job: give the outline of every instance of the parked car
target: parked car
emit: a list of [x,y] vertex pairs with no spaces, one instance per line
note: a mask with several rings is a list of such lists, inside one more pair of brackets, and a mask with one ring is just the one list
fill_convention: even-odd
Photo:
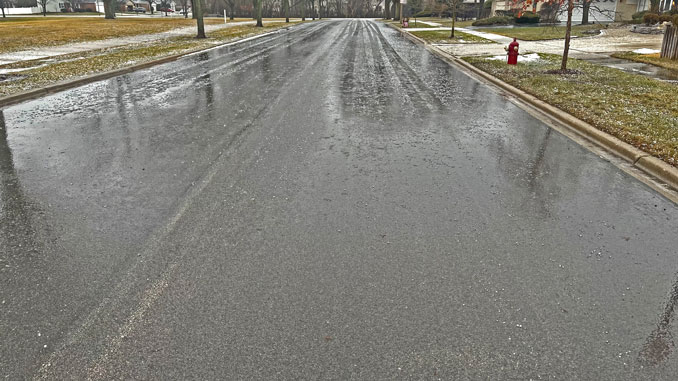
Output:
[[146,9],[142,7],[136,7],[132,9],[134,10],[133,11],[137,13],[146,13]]
[[160,12],[172,13],[175,11],[169,8],[160,8],[156,10]]

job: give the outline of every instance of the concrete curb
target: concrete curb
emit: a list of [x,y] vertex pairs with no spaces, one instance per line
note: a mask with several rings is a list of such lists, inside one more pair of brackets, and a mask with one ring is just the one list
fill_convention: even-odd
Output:
[[678,192],[678,169],[663,161],[619,139],[596,128],[588,123],[581,120],[527,93],[456,57],[397,27],[387,24],[391,27],[401,32],[404,36],[417,43],[423,44],[427,49],[447,62],[460,67],[486,80],[523,101],[533,106],[546,115],[560,122],[588,140],[610,152],[622,158],[630,164],[658,180]]
[[127,67],[99,73],[60,82],[45,87],[34,89],[0,98],[0,108],[34,99],[50,94],[98,81],[129,73],[154,66],[174,61],[186,56],[230,45],[234,45],[278,33],[280,29],[290,28],[295,25],[290,26],[262,34],[234,41],[227,42],[196,50],[192,50],[142,63],[137,64]]

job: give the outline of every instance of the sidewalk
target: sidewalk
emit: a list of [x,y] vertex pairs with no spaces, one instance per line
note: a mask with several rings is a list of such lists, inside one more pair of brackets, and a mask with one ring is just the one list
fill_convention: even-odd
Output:
[[[0,54],[0,65],[5,65],[23,61],[50,58],[68,54],[79,53],[94,50],[118,47],[132,44],[153,42],[181,36],[190,36],[196,34],[197,30],[195,26],[179,28],[164,32],[117,38],[113,38],[102,40],[81,42],[62,45],[51,47],[45,47],[8,53]],[[230,27],[242,25],[255,24],[255,20],[213,25],[205,25],[206,33]],[[7,73],[0,68],[0,74]]]
[[[572,38],[570,46],[571,57],[585,59],[598,56],[603,57],[615,52],[630,51],[642,48],[657,49],[661,48],[662,35],[645,35],[633,33],[626,29],[605,29],[602,34],[597,36]],[[505,54],[504,47],[513,40],[510,37],[463,28],[456,28],[456,30],[494,41],[497,44],[450,44],[436,45],[448,53],[457,56],[500,55]],[[522,53],[539,53],[562,54],[564,43],[563,39],[557,40],[527,41],[519,40]],[[450,30],[450,28],[441,28],[438,30]]]

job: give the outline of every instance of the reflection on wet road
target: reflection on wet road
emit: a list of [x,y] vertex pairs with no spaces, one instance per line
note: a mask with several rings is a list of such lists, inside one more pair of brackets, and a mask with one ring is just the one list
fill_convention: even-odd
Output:
[[576,379],[673,379],[678,372],[671,325],[675,307],[677,207],[638,181],[539,122],[489,88],[444,63],[376,21],[344,20],[309,23],[263,38],[206,52],[169,64],[96,83],[1,110],[0,123],[0,376],[8,378],[155,378],[164,379],[311,378]]

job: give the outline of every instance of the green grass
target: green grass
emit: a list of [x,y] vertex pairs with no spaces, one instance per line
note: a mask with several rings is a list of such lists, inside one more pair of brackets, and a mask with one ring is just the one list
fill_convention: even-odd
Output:
[[440,30],[434,31],[421,31],[409,32],[414,35],[423,39],[430,43],[442,44],[467,43],[493,43],[493,41],[455,30],[455,38],[450,39],[450,31]]
[[561,57],[556,55],[547,55],[541,54],[542,60],[515,66],[507,65],[502,61],[493,61],[478,57],[465,57],[464,59],[479,68],[529,93],[546,102],[559,108],[628,143],[673,165],[678,167],[678,102],[671,102],[678,92],[678,86],[637,75],[623,72],[619,70],[572,59],[568,60],[568,68],[577,70],[580,74],[572,75],[546,74],[546,70],[559,69]]
[[[409,26],[409,28],[435,28],[435,26],[429,25],[424,23],[419,20],[417,20],[416,24],[414,19],[410,19]],[[398,25],[401,22],[397,22]]]
[[612,54],[612,57],[630,60],[638,62],[646,63],[667,69],[676,72],[678,75],[678,60],[673,60],[666,58],[660,58],[660,53],[654,54],[639,54],[631,52],[621,52]]
[[[563,26],[540,26],[536,27],[502,28],[488,28],[478,29],[479,31],[497,34],[521,40],[531,41],[557,39],[564,39],[566,28]],[[577,25],[572,27],[572,37],[590,36],[591,35],[584,32],[594,30],[603,29],[606,27],[599,25]]]
[[[426,17],[422,18],[416,18],[422,21],[438,23],[445,27],[451,27],[452,21],[451,19],[443,18]],[[473,20],[468,20],[464,21],[455,21],[455,27],[466,27],[471,26]],[[415,18],[410,18],[412,24]]]
[[[439,26],[433,26],[422,23],[421,21],[427,22],[431,22],[441,24],[440,26],[445,27],[451,27],[452,21],[449,19],[432,18],[429,17],[417,18],[416,28],[434,28]],[[455,27],[466,27],[471,25],[472,21],[458,21],[455,23]],[[409,27],[414,29],[415,25],[415,19],[412,17],[410,17]],[[400,27],[400,21],[387,21],[387,22],[396,26]]]
[[[420,22],[418,22],[416,26],[414,20],[412,19],[409,24],[409,28],[435,28],[435,26],[428,25]],[[388,21],[388,23],[392,25],[400,28],[401,26],[401,22],[399,21]]]

